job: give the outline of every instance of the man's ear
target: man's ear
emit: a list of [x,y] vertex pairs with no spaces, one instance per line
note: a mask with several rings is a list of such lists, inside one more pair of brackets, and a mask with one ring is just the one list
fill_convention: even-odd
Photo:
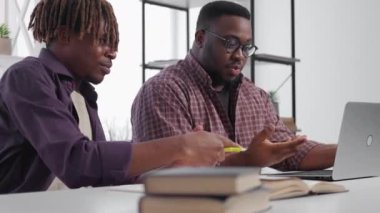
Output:
[[195,37],[195,42],[198,48],[202,48],[204,46],[205,36],[205,31],[203,30],[198,30],[197,32],[196,30]]

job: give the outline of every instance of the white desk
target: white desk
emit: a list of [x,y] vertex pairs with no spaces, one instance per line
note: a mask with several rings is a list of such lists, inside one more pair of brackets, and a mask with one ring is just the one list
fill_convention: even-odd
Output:
[[[143,194],[141,185],[134,185],[130,186],[80,189],[52,192],[44,192],[4,195],[0,195],[0,209],[1,213],[48,213],[55,212],[59,213],[68,212],[95,213],[134,213],[138,212],[138,200]],[[331,194],[325,195],[296,198],[270,202],[272,206],[270,212],[279,212],[283,213],[306,212],[316,213],[325,212],[343,213],[352,212],[380,212],[380,177],[374,178],[361,179],[346,181],[340,181],[339,183],[345,185],[350,191],[346,193]]]
[[[134,213],[138,212],[138,200],[143,194],[143,189],[142,185],[131,186],[123,187],[116,187],[84,188],[71,190],[67,190],[43,192],[25,193],[5,195],[0,195],[0,213],[65,213],[69,212],[76,213]],[[125,191],[120,191],[121,188]]]

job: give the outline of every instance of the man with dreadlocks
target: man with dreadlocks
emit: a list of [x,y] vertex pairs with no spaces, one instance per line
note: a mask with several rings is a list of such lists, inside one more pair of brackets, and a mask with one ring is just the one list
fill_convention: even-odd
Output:
[[175,165],[206,166],[214,165],[225,158],[223,146],[237,146],[229,140],[215,134],[199,131],[177,136],[154,140],[144,143],[106,142],[97,111],[97,95],[90,83],[97,84],[101,82],[106,74],[110,73],[111,62],[115,58],[119,40],[117,23],[111,6],[106,0],[41,0],[32,13],[29,26],[36,40],[46,42],[47,48],[42,49],[38,58],[28,57],[8,69],[0,81],[0,193],[35,191],[47,190],[52,184],[53,180],[61,181],[70,188],[86,186],[94,186],[124,184],[129,182],[131,178],[156,168]]

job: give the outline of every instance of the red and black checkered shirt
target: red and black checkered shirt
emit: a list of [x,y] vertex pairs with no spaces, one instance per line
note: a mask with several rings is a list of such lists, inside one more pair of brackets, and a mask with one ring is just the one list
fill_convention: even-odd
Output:
[[[225,109],[217,96],[217,92],[212,86],[212,82],[210,77],[194,58],[190,53],[186,58],[175,65],[166,68],[157,75],[153,77],[144,84],[133,103],[132,110],[133,141],[138,142],[176,135],[192,131],[197,125],[202,125],[205,130],[225,136],[245,147],[249,145],[253,137],[267,125],[271,125],[275,126],[275,132],[270,138],[271,141],[276,142],[286,141],[289,137],[295,136],[283,123],[275,112],[274,108],[265,91],[257,87],[248,79],[242,76],[237,83],[233,86],[230,95],[229,113]],[[319,143],[309,141],[300,146],[298,154],[273,167],[283,170],[297,170],[300,162],[310,150]]]

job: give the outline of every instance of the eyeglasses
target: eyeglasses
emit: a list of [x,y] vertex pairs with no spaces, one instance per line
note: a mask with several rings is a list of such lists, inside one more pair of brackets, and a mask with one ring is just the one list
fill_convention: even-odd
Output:
[[226,38],[214,32],[208,30],[204,30],[207,32],[216,37],[220,39],[224,42],[224,46],[228,54],[229,53],[233,53],[239,49],[240,48],[241,49],[244,56],[247,57],[251,56],[257,51],[258,47],[252,44],[248,44],[242,45],[239,40],[239,39],[234,37]]

